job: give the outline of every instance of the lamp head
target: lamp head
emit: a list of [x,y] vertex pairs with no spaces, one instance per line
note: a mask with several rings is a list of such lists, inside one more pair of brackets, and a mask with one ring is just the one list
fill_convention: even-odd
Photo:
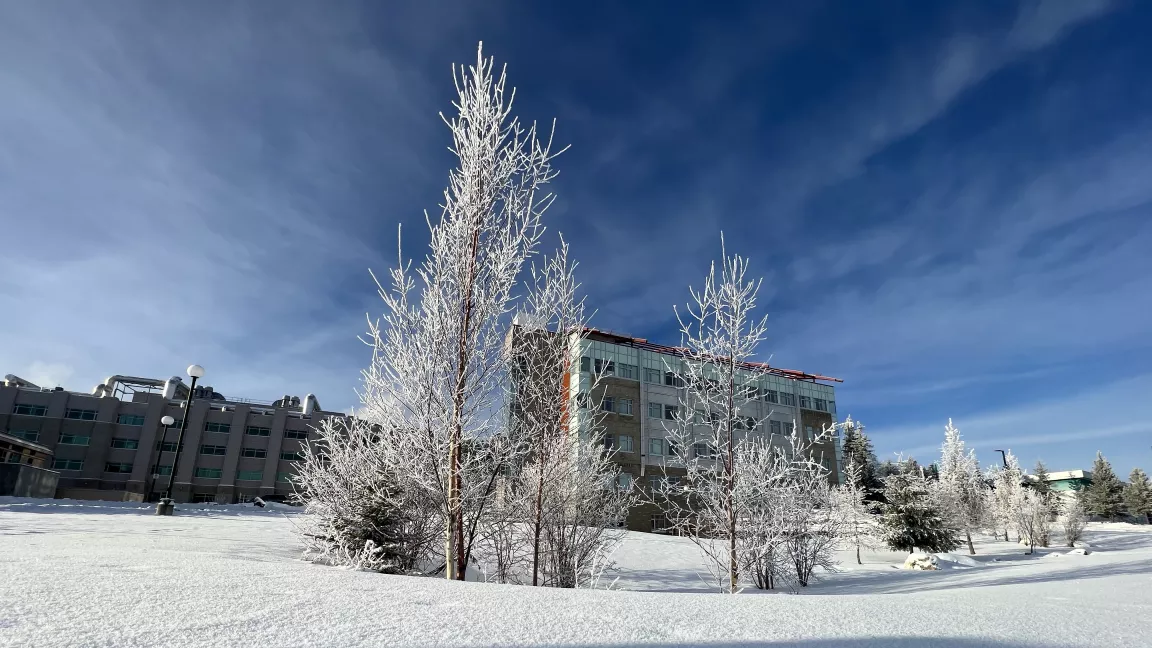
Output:
[[204,368],[199,365],[194,364],[188,367],[187,372],[189,376],[197,379],[202,378],[205,374]]
[[169,415],[162,416],[161,423],[165,426],[169,426],[173,425],[175,421],[173,417]]

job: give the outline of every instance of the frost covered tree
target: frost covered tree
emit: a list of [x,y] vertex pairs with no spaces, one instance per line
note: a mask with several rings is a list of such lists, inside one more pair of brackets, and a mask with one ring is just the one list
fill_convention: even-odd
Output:
[[[525,513],[521,521],[527,530],[524,555],[531,555],[531,583],[576,588],[591,583],[608,564],[607,558],[621,538],[618,528],[634,498],[633,492],[616,488],[620,469],[604,450],[599,403],[582,398],[575,409],[569,385],[581,343],[588,331],[583,300],[576,297],[579,286],[574,277],[575,264],[568,263],[568,246],[562,241],[557,253],[532,270],[532,280],[511,341],[513,360],[511,391],[513,435],[523,447],[522,460],[512,469],[511,490],[522,502],[517,508]],[[583,395],[596,394],[599,376],[593,376]]]
[[403,476],[397,473],[397,464],[386,460],[381,450],[382,437],[391,433],[373,427],[362,421],[328,418],[316,428],[317,438],[302,448],[303,459],[292,481],[295,500],[305,504],[307,514],[299,518],[299,529],[308,557],[316,561],[389,573],[409,573],[417,570],[435,549],[435,540],[440,530],[435,512],[427,510],[418,493],[405,489]]
[[513,444],[498,441],[506,422],[501,387],[508,370],[504,342],[508,328],[516,278],[542,232],[541,217],[553,200],[542,188],[555,176],[551,138],[539,139],[535,125],[525,129],[511,113],[513,92],[506,92],[505,73],[494,74],[494,63],[478,50],[476,64],[456,74],[456,116],[443,118],[451,131],[458,167],[450,173],[438,220],[426,215],[430,233],[430,249],[416,268],[402,259],[390,273],[390,287],[378,290],[386,308],[381,321],[369,321],[368,343],[373,347],[372,364],[364,372],[361,417],[396,434],[387,436],[386,456],[403,476],[406,491],[418,492],[421,500],[433,503],[444,526],[444,572],[449,579],[463,579],[481,515],[494,498],[496,476],[506,471]]
[[1005,542],[1009,540],[1009,531],[1016,527],[1017,513],[1020,506],[1024,491],[1022,484],[1023,474],[1016,457],[1009,450],[1004,457],[1005,466],[994,466],[988,473],[988,477],[992,484],[992,490],[988,495],[989,500],[988,505],[993,523],[997,529],[1003,529]]
[[870,440],[864,431],[864,425],[848,416],[842,425],[843,432],[842,439],[842,453],[844,465],[855,464],[858,468],[858,475],[854,478],[857,484],[857,488],[864,493],[865,499],[872,500],[883,490],[883,484],[877,473],[878,462]]
[[868,492],[864,485],[866,481],[862,474],[863,468],[853,460],[849,460],[844,469],[844,483],[835,490],[834,497],[834,509],[841,518],[841,537],[854,548],[858,564],[862,564],[861,548],[874,549],[881,544],[877,537],[877,518],[872,512],[873,505],[867,500]]
[[1086,510],[1090,514],[1113,519],[1121,513],[1123,508],[1123,484],[1116,476],[1109,461],[1099,451],[1093,464],[1091,481],[1088,486],[1081,490],[1079,494]]
[[1129,475],[1129,481],[1123,492],[1123,501],[1129,514],[1135,516],[1144,516],[1147,522],[1152,523],[1152,486],[1146,473],[1141,468],[1134,468]]
[[[749,362],[766,333],[766,318],[753,315],[762,280],[745,279],[749,262],[738,255],[728,256],[721,236],[721,265],[718,273],[714,262],[701,290],[690,288],[692,301],[684,312],[674,310],[680,326],[683,357],[679,367],[668,367],[686,386],[668,437],[675,441],[677,462],[686,467],[686,490],[680,498],[663,498],[663,505],[672,518],[696,529],[692,536],[724,575],[730,592],[737,592],[740,579],[739,522],[746,509],[745,495],[755,490],[755,484],[741,484],[741,459],[759,452],[744,433],[748,420],[741,410],[755,400],[756,391],[748,386],[756,378]],[[689,498],[697,509],[692,515],[695,521],[689,525],[680,499]],[[699,448],[707,448],[705,453],[695,452]]]
[[1087,523],[1086,518],[1086,514],[1082,502],[1077,498],[1073,498],[1064,505],[1059,520],[1067,546],[1072,547],[1080,540]]
[[988,517],[986,490],[975,452],[966,448],[959,431],[949,419],[946,429],[939,467],[939,479],[931,483],[931,489],[950,524],[963,532],[970,554],[975,554],[972,538],[972,533],[984,527]]
[[[1051,488],[1049,474],[1043,461],[1038,460],[1033,470],[1033,476],[1027,487],[1039,497],[1041,501],[1053,515],[1059,513],[1060,503],[1058,496]],[[1048,548],[1050,541],[1046,528],[1044,533],[1039,539],[1039,545]]]
[[885,542],[891,550],[914,552],[916,548],[929,553],[950,551],[958,546],[957,529],[951,526],[930,495],[927,481],[917,468],[905,461],[902,471],[885,478],[885,502],[881,519]]
[[1052,511],[1050,504],[1043,499],[1040,495],[1031,490],[1026,490],[1021,493],[1019,504],[1015,510],[1015,525],[1023,542],[1029,546],[1027,554],[1032,554],[1043,539],[1048,536]]

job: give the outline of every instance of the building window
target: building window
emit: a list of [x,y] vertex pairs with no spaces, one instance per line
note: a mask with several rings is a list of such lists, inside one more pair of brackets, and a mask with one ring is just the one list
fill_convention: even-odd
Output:
[[591,372],[591,358],[587,356],[582,356],[580,360],[580,371],[586,373]]
[[286,461],[299,461],[303,459],[302,453],[298,452],[282,452],[280,455],[280,459]]
[[290,430],[285,430],[284,437],[286,439],[308,439],[308,430],[292,430],[288,429]]
[[230,433],[230,424],[213,422],[205,422],[204,431],[209,432]]
[[680,447],[679,442],[673,439],[666,439],[667,455],[672,457],[676,457],[680,456]]
[[291,473],[287,472],[277,472],[276,477],[276,482],[291,482]]
[[245,430],[245,434],[251,436],[257,436],[266,437],[270,436],[271,429],[267,427],[251,426],[247,426]]
[[[157,442],[155,450],[163,452],[173,452],[177,451],[177,442]],[[180,443],[179,446],[180,450],[182,451],[184,443]]]
[[213,479],[220,479],[222,475],[222,469],[216,468],[196,468],[195,473],[195,477]]
[[622,363],[618,365],[617,377],[633,380],[638,380],[638,367],[634,365]]
[[633,400],[631,399],[621,398],[617,400],[616,406],[616,410],[618,414],[626,416],[633,416]]
[[200,455],[207,455],[222,456],[226,455],[227,447],[222,445],[200,445]]
[[65,410],[65,419],[90,421],[94,421],[96,417],[96,410],[82,409],[76,409],[70,408]]
[[779,392],[780,399],[780,403],[784,405],[791,406],[795,406],[795,398],[794,394],[789,393],[785,392]]
[[192,503],[216,503],[216,495],[212,493],[195,493],[192,497]]
[[258,470],[256,471],[239,471],[237,474],[237,479],[243,481],[258,481],[262,480],[263,471]]
[[807,409],[812,409],[811,397],[806,396],[802,395],[799,397],[800,407]]
[[777,391],[773,390],[765,390],[763,393],[765,401],[776,404],[779,403],[779,396]]
[[12,436],[33,442],[37,442],[39,438],[39,432],[32,430],[9,430],[7,433]]
[[663,418],[663,406],[661,403],[653,402],[648,402],[648,417],[653,418]]
[[717,457],[718,453],[716,447],[712,444],[708,442],[698,442],[693,444],[693,452],[695,457],[713,459]]
[[254,448],[243,448],[241,452],[241,457],[252,458],[266,458],[267,454],[266,449]]
[[117,420],[117,424],[136,426],[143,426],[145,418],[143,415],[131,414],[119,414]]
[[645,382],[656,384],[662,384],[663,380],[663,376],[661,370],[645,368]]
[[835,408],[835,401],[831,400],[829,400],[827,404],[828,404],[828,411],[831,413],[835,414],[836,409]]
[[576,398],[579,409],[588,409],[589,396],[586,392],[579,392]]
[[13,415],[44,416],[46,412],[46,406],[35,405],[17,404],[13,410]]
[[616,438],[617,446],[620,452],[625,452],[630,453],[634,452],[633,445],[633,437],[626,435],[621,435]]
[[667,420],[675,420],[678,410],[678,406],[674,405],[667,405],[667,404],[663,406],[663,418]]
[[651,520],[651,530],[654,532],[666,531],[671,528],[668,522],[667,516],[664,514],[653,514]]
[[781,434],[781,421],[772,420],[769,424],[770,432],[772,434],[777,435]]
[[83,466],[83,460],[78,460],[56,459],[53,461],[52,468],[55,470],[80,471]]
[[804,427],[806,438],[810,440],[814,438],[815,434],[813,426],[808,425]]
[[594,362],[595,373],[600,374],[611,375],[615,375],[615,365],[613,360],[604,360],[597,358]]
[[680,388],[684,387],[684,381],[681,376],[680,376],[674,372],[669,371],[664,373],[664,385]]
[[649,440],[649,454],[652,456],[663,456],[664,452],[664,439],[653,438]]
[[59,444],[88,446],[90,443],[90,436],[82,435],[77,435],[65,434],[60,436],[59,440]]
[[601,410],[608,412],[612,412],[615,404],[615,398],[606,396],[602,399],[601,404]]
[[827,403],[824,399],[816,398],[814,400],[814,406],[816,410],[821,411],[827,411]]
[[621,490],[629,490],[631,487],[633,478],[631,474],[627,473],[620,473],[617,478],[617,487]]
[[159,476],[164,476],[171,475],[172,471],[172,465],[161,465],[157,464],[152,466],[151,474]]
[[109,462],[105,464],[104,473],[130,474],[132,471],[132,463],[117,463]]
[[782,430],[784,435],[792,435],[794,430],[794,425],[790,422],[782,422]]
[[137,439],[121,438],[113,438],[111,441],[111,448],[130,449],[137,449],[139,444]]

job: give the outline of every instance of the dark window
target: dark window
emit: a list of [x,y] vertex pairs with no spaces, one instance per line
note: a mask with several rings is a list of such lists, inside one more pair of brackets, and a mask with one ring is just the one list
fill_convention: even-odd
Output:
[[794,394],[789,393],[785,392],[779,392],[780,399],[780,403],[789,406],[795,406],[795,401]]
[[[177,446],[176,442],[156,442],[156,450],[164,452],[174,452],[177,450]],[[180,442],[180,450],[182,451],[184,444]]]
[[13,408],[13,414],[17,415],[40,416],[44,416],[46,412],[46,406],[18,404]]
[[172,470],[172,465],[161,465],[157,464],[152,466],[151,474],[162,476],[166,476],[171,474]]
[[613,360],[603,360],[598,358],[594,360],[595,373],[600,374],[615,375],[615,365]]
[[612,397],[604,397],[601,402],[601,410],[608,412],[614,412],[615,399]]
[[281,460],[290,461],[298,461],[303,459],[302,453],[298,452],[282,452],[280,456]]
[[39,438],[39,432],[32,430],[9,430],[7,433],[12,436],[24,439],[28,441],[36,442]]
[[308,439],[308,430],[293,430],[289,429],[285,430],[284,437],[286,439]]
[[242,457],[257,458],[265,458],[267,454],[265,449],[253,448],[243,448],[241,454]]
[[83,465],[83,461],[81,460],[54,459],[52,466],[54,470],[59,470],[78,471],[82,469]]
[[258,481],[262,480],[262,471],[258,470],[254,471],[239,471],[237,475],[237,480],[248,481]]
[[71,445],[77,445],[88,446],[90,442],[90,436],[84,435],[77,435],[65,434],[60,436],[59,441],[60,444]]
[[812,409],[811,397],[801,395],[799,398],[800,406],[801,408]]
[[230,424],[214,422],[206,422],[203,430],[209,432],[230,433]]
[[96,410],[78,409],[70,408],[66,410],[64,418],[69,419],[91,421],[95,420],[96,416]]
[[200,445],[200,455],[211,455],[222,456],[226,455],[226,446],[220,445]]
[[685,386],[682,377],[673,372],[664,372],[664,384],[667,386],[671,386],[679,388]]
[[769,424],[770,434],[781,434],[781,421],[772,420]]
[[824,399],[816,398],[814,400],[814,406],[816,410],[821,411],[828,411],[827,403]]
[[143,415],[131,414],[119,414],[117,421],[118,423],[123,425],[142,426],[144,423],[145,418]]
[[584,356],[580,358],[580,368],[581,372],[590,372],[591,368],[591,358]]
[[675,420],[678,410],[678,406],[674,405],[664,405],[663,412],[664,416],[662,417],[667,420]]
[[138,449],[138,440],[126,438],[113,438],[111,441],[111,448],[132,449]]
[[245,435],[266,437],[270,436],[270,428],[266,427],[252,426],[247,426],[245,430]]
[[127,474],[132,472],[132,463],[114,463],[110,462],[105,464],[104,472],[109,473]]
[[200,478],[219,479],[222,475],[222,469],[214,468],[197,468],[195,472],[195,476]]
[[216,503],[216,495],[212,493],[195,493],[192,497],[192,503]]

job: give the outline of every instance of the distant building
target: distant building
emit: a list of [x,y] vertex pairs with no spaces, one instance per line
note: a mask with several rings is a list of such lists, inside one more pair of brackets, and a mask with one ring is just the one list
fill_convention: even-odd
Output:
[[[675,480],[686,474],[670,457],[675,453],[665,428],[674,418],[686,391],[681,379],[683,350],[650,342],[644,339],[591,329],[574,350],[579,359],[565,385],[576,412],[592,403],[600,403],[605,443],[615,450],[614,459],[621,467],[621,486],[637,485],[642,488],[661,488],[667,479]],[[800,433],[812,438],[836,419],[835,391],[832,384],[840,379],[753,363],[746,367],[745,385],[754,389],[755,399],[740,413],[758,425],[742,433],[781,443],[798,424]],[[832,483],[842,482],[842,457],[839,434],[831,440],[812,446],[813,455],[829,470]],[[626,523],[630,530],[661,531],[667,523],[653,505],[639,505],[631,511]],[[512,335],[532,335],[532,331],[516,326]],[[712,452],[701,443],[694,445],[690,452]],[[594,375],[599,377],[596,394],[589,394]]]
[[[47,469],[59,475],[54,496],[62,498],[150,501],[157,499],[168,485],[188,388],[178,376],[166,380],[114,375],[87,393],[44,388],[9,374],[0,385],[0,460]],[[276,500],[292,493],[289,482],[303,442],[315,433],[309,431],[323,419],[344,414],[323,411],[314,396],[286,397],[270,402],[227,398],[208,386],[196,387],[173,485],[173,497],[179,502],[243,503],[258,496]],[[166,433],[160,421],[167,414],[176,421]]]
[[[1071,470],[1069,471],[1049,472],[1047,482],[1051,490],[1057,493],[1063,498],[1073,497],[1077,491],[1084,489],[1092,483],[1092,472],[1083,470]],[[1025,483],[1036,483],[1036,475],[1024,475]]]

